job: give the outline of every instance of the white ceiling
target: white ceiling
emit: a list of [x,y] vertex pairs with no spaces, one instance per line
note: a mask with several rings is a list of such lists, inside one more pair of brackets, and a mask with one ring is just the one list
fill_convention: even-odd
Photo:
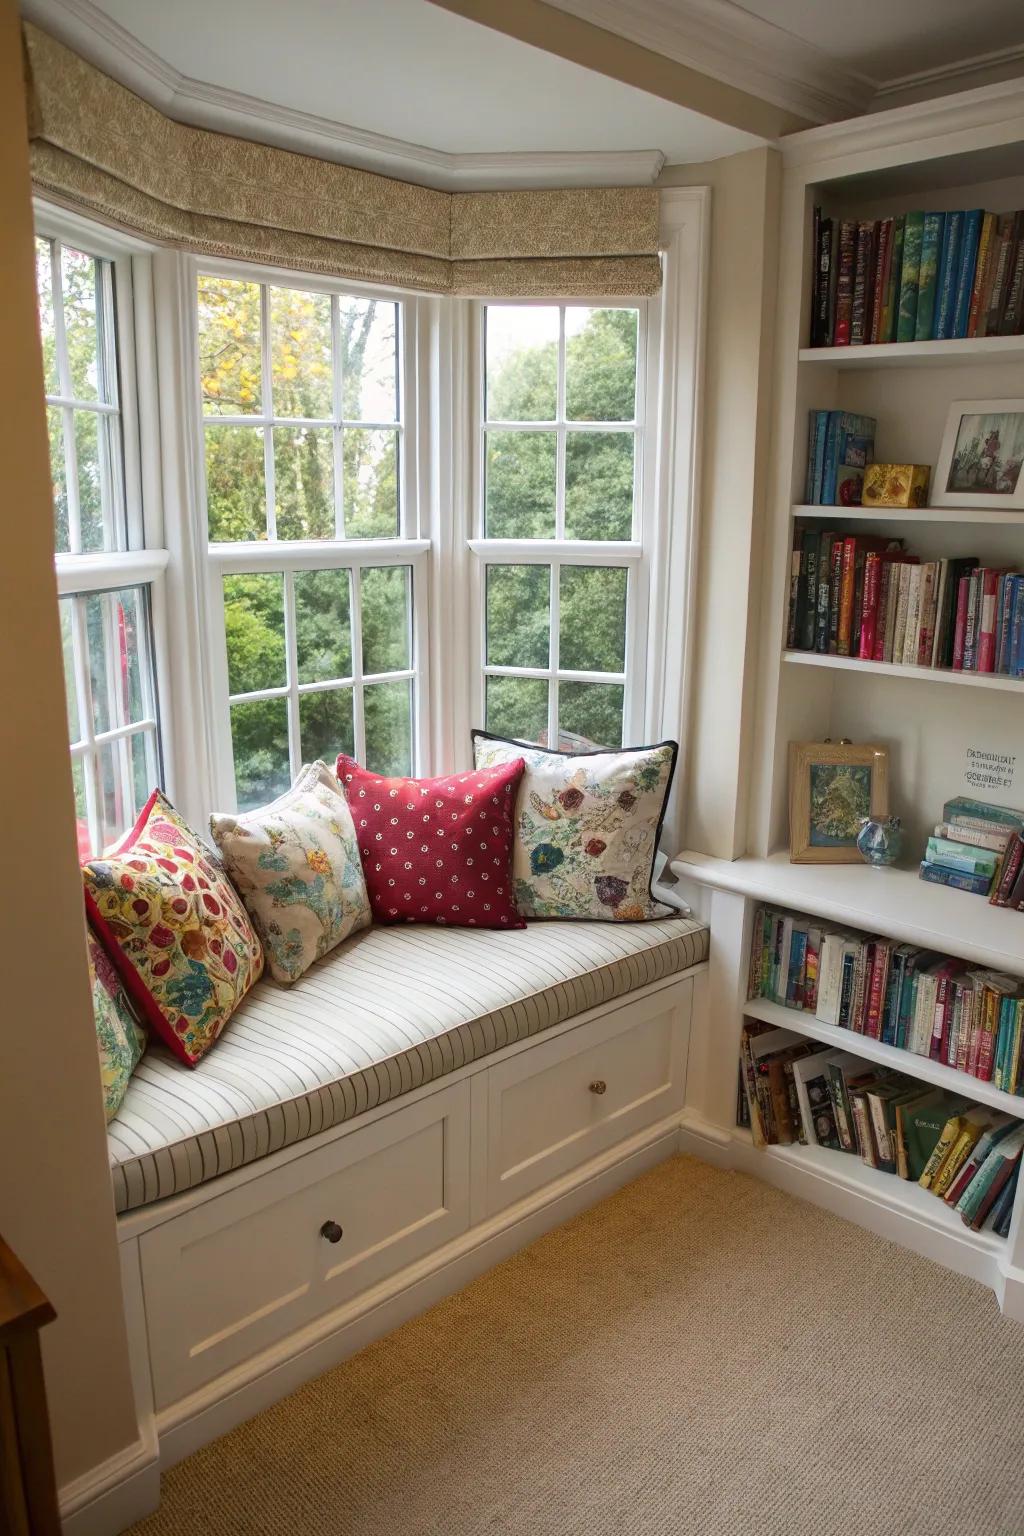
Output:
[[[548,178],[534,156],[551,157],[550,179],[561,184],[575,180],[652,181],[663,163],[709,160],[764,142],[744,132],[574,64],[420,0],[177,0],[24,0],[23,12],[180,120],[217,127],[443,185],[484,185],[517,179],[514,165],[495,175],[494,156],[530,156],[520,178],[535,184]],[[611,155],[606,173],[593,175],[585,157]]]

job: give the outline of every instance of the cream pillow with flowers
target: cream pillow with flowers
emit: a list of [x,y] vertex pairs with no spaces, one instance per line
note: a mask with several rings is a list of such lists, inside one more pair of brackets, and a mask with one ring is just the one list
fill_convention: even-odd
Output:
[[267,806],[237,815],[213,814],[210,829],[224,861],[226,871],[239,893],[265,949],[268,968],[276,980],[288,985],[352,933],[369,924],[371,915],[354,826],[348,804],[333,772],[322,761],[303,768],[292,788]]

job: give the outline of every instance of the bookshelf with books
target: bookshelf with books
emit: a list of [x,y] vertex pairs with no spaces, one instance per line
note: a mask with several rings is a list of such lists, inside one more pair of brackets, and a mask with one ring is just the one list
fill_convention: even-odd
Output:
[[[1004,86],[966,94],[952,105],[925,104],[791,136],[784,146],[771,457],[759,562],[760,619],[748,651],[752,709],[746,827],[731,860],[685,851],[671,864],[687,901],[710,922],[713,938],[705,1015],[691,1048],[683,1145],[791,1189],[992,1286],[1005,1311],[1024,1320],[1024,1225],[1021,1195],[1001,1214],[1004,1236],[966,1225],[942,1199],[831,1148],[801,1144],[755,1146],[750,1130],[737,1124],[737,1064],[744,1021],[791,1031],[797,1040],[857,1057],[864,1067],[967,1100],[1016,1123],[1024,1117],[1024,1098],[937,1057],[906,1052],[887,1039],[846,1029],[768,997],[746,997],[754,918],[762,905],[804,914],[891,946],[915,946],[956,962],[957,975],[980,969],[1024,981],[1024,912],[993,907],[976,895],[919,879],[919,866],[948,801],[967,794],[1002,805],[1024,806],[1024,579],[1024,508],[983,505],[968,495],[959,506],[942,485],[942,506],[865,506],[836,487],[826,496],[807,479],[811,412],[842,413],[851,423],[869,423],[874,462],[931,466],[933,484],[954,402],[1016,400],[1024,388],[1024,88]],[[856,291],[856,246],[849,338],[811,329],[815,298],[816,208],[820,219],[874,228],[909,212],[932,213],[929,240],[938,250],[947,226],[963,243],[964,214],[980,208],[1022,261],[1019,298],[979,334],[953,285],[953,319],[915,320],[912,340],[880,340],[885,298],[875,327],[873,295]],[[844,740],[885,743],[890,753],[890,810],[902,817],[906,852],[897,867],[791,864],[789,857],[789,744]],[[852,613],[844,641],[815,606],[814,627],[794,634],[790,597],[795,557],[806,536],[832,558],[837,546],[875,555],[872,574],[918,584],[917,622],[896,650],[895,612],[874,601]],[[977,570],[976,616],[986,596],[1007,636],[987,622],[985,648],[966,669],[954,650],[960,579]],[[1011,627],[1018,588],[1022,637],[1014,653]],[[936,614],[922,622],[920,588],[927,586]]]

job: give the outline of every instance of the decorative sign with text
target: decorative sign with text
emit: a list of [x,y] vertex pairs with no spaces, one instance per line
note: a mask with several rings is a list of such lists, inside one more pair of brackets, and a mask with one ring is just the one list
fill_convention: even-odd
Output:
[[1004,790],[1013,788],[1017,777],[1018,755],[967,746],[964,782],[973,789],[980,791]]

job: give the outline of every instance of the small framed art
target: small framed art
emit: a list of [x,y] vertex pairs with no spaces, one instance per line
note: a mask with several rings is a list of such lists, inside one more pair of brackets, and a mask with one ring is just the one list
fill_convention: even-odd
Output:
[[935,506],[1013,510],[1024,510],[1024,398],[951,402],[933,484],[932,501]]
[[855,843],[864,817],[883,818],[888,815],[888,749],[884,745],[826,741],[821,743],[793,742],[789,749],[790,861],[796,863],[857,863],[862,859]]

